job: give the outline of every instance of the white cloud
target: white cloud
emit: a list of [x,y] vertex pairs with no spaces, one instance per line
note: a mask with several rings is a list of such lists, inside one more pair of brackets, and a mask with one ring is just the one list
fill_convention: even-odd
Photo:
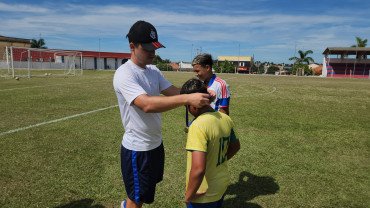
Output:
[[[123,39],[134,22],[140,19],[150,21],[158,30],[160,40],[170,49],[171,41],[180,42],[184,45],[175,49],[168,54],[186,54],[190,43],[196,43],[216,53],[227,47],[222,44],[240,43],[251,50],[264,52],[271,51],[275,53],[284,50],[294,51],[295,44],[298,50],[304,48],[311,49],[320,53],[326,46],[345,46],[354,44],[354,36],[366,37],[370,33],[369,18],[363,15],[365,11],[357,11],[353,13],[344,10],[340,13],[336,12],[322,14],[314,13],[310,14],[306,13],[300,15],[285,13],[273,13],[269,10],[237,11],[228,13],[212,14],[203,12],[187,13],[183,10],[178,12],[164,8],[149,8],[137,6],[115,5],[82,5],[68,4],[60,7],[50,4],[46,6],[33,6],[26,4],[10,4],[0,3],[0,22],[1,20],[0,30],[5,32],[8,36],[32,38],[40,33],[51,39],[57,39],[56,44],[63,37],[79,39],[84,39],[101,37]],[[78,46],[83,47],[82,43]]]
[[11,4],[13,5],[2,3],[0,1],[0,11],[7,12],[19,12],[36,13],[43,13],[50,12],[50,10],[46,8],[41,8],[38,6],[31,6],[23,4]]

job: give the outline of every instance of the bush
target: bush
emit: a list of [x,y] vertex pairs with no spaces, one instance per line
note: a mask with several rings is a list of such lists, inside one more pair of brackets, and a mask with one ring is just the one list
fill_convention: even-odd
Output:
[[275,66],[270,66],[269,68],[268,66],[267,73],[268,74],[275,74],[276,71],[279,71],[279,68]]
[[159,63],[156,65],[159,70],[162,71],[172,71],[173,70],[171,65],[169,65],[166,63]]
[[226,61],[221,63],[220,66],[215,66],[215,65],[213,66],[217,74],[218,73],[235,73],[236,66],[231,63],[231,62],[226,60]]

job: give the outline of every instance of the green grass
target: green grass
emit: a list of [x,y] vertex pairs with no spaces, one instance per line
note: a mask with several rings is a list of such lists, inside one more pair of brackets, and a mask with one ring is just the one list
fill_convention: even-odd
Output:
[[[229,83],[232,95],[230,113],[236,126],[236,130],[241,142],[241,151],[228,163],[232,181],[225,197],[224,208],[246,207],[370,207],[370,164],[369,160],[370,134],[370,79],[340,79],[301,77],[287,77],[223,74],[218,75]],[[107,208],[119,206],[120,201],[126,197],[120,171],[120,146],[123,130],[118,107],[109,109],[0,136],[0,207],[82,207]],[[47,77],[23,78],[19,80],[0,78],[0,104],[1,108],[0,133],[81,113],[116,105],[117,101],[112,86],[113,71],[85,71],[84,76],[70,77]],[[179,108],[162,114],[163,134],[166,156],[164,180],[158,185],[154,204],[143,207],[184,207],[186,153],[184,149],[187,136],[183,133],[185,122],[184,108]],[[181,86],[187,79],[193,77],[193,73],[182,73],[164,72],[165,77],[177,86]]]
[[[25,67],[27,68],[17,68],[16,64],[15,63],[14,70],[14,77],[29,77],[29,72],[30,76],[37,77],[58,76],[70,76],[77,75],[77,76],[81,75],[81,69],[76,68],[75,70],[73,69],[66,68],[54,69],[32,69],[32,67],[30,72],[28,70],[26,65]],[[0,68],[0,77],[7,78],[13,77],[13,73],[12,69],[10,69]],[[44,67],[48,67],[48,63],[44,63]]]

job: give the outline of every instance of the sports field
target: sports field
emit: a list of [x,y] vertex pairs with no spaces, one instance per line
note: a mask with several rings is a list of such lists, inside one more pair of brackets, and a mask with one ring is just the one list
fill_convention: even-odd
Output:
[[[370,207],[370,79],[353,79],[246,75],[220,74],[219,76],[228,82],[232,94],[230,112],[231,117],[234,121],[241,144],[241,150],[229,163],[231,182],[224,201],[224,208],[255,207]],[[16,207],[101,208],[119,207],[120,202],[126,197],[120,171],[120,146],[123,130],[116,98],[112,85],[113,71],[85,71],[83,76],[69,77],[49,77],[22,78],[18,80],[7,78],[0,78],[0,108],[1,112],[0,129],[0,208]],[[157,187],[155,203],[143,207],[179,208],[184,206],[186,157],[185,149],[186,135],[182,132],[185,125],[185,107],[162,113],[162,129],[166,154],[166,159],[164,179]],[[192,73],[164,72],[165,77],[178,87],[188,79],[194,77]]]

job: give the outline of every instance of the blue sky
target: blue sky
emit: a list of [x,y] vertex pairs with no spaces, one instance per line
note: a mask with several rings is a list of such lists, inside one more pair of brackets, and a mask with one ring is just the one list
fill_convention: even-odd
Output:
[[76,0],[45,1],[41,0],[0,0],[0,35],[21,38],[45,38],[47,48],[98,51],[100,41],[100,51],[113,52],[129,52],[128,42],[125,37],[132,24],[138,20],[144,20],[153,24],[157,29],[160,42],[167,47],[156,51],[164,59],[169,59],[174,62],[183,61],[189,62],[200,51],[212,54],[215,60],[219,56],[254,56],[255,60],[279,63],[293,63],[287,59],[297,54],[297,50],[314,50],[312,56],[317,63],[322,63],[323,57],[322,53],[326,47],[345,47],[356,44],[355,36],[370,40],[370,1],[358,0],[345,1],[341,0],[313,0],[309,1],[273,0],[197,0],[176,1],[172,0],[152,0],[148,1],[138,0],[105,1],[91,0],[82,1]]

